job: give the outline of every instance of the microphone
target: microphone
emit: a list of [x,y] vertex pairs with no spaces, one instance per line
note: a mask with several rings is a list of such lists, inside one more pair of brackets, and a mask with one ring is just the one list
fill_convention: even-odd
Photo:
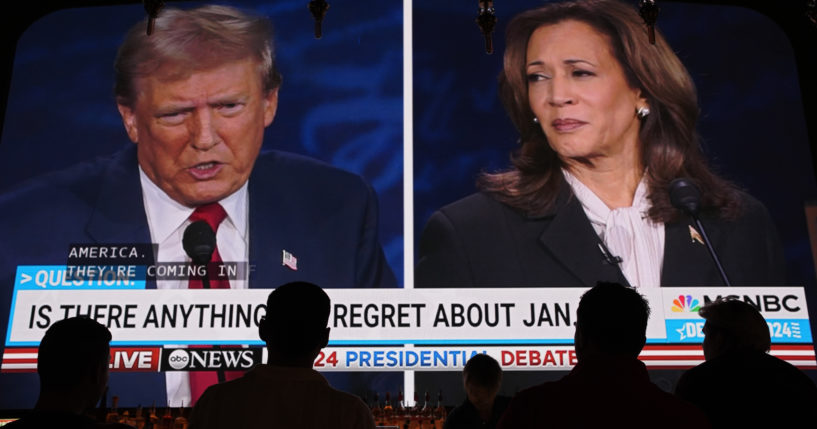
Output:
[[613,265],[617,265],[622,263],[623,259],[619,256],[614,256],[603,242],[603,241],[599,240],[598,245],[600,250],[602,254],[603,260],[606,264]]
[[689,215],[693,219],[710,254],[726,286],[732,286],[727,276],[698,216],[700,205],[701,196],[700,191],[693,181],[687,178],[675,178],[668,187],[671,204],[676,208]]
[[200,220],[194,222],[187,226],[183,234],[182,244],[185,251],[195,265],[203,265],[205,268],[205,275],[201,276],[204,289],[210,289],[209,278],[206,272],[208,264],[216,247],[216,236],[213,230],[206,221]]
[[700,191],[694,183],[688,179],[684,178],[677,178],[670,183],[669,188],[670,199],[673,206],[683,211],[693,217],[697,217],[700,206]]

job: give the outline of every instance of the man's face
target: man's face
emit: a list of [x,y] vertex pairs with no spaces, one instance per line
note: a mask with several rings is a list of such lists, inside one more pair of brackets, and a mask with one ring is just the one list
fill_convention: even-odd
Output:
[[500,386],[490,387],[481,386],[475,383],[464,380],[464,386],[467,398],[473,405],[479,409],[490,409],[493,405],[495,399],[499,391]]
[[248,179],[262,144],[264,128],[272,122],[277,108],[277,89],[264,94],[257,64],[252,58],[228,63],[203,71],[197,71],[184,78],[168,79],[162,69],[154,75],[135,80],[137,95],[133,106],[118,105],[127,132],[131,140],[136,143],[139,164],[149,178],[172,199],[188,207],[193,207],[221,200],[239,189]]

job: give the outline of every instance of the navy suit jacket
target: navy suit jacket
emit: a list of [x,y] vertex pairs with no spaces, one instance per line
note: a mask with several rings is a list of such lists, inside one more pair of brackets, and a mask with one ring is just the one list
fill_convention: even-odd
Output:
[[[564,184],[552,210],[542,216],[528,217],[483,193],[474,194],[440,209],[432,215],[423,232],[419,246],[419,256],[415,271],[416,287],[594,287],[599,280],[628,284],[617,265],[609,263],[598,247],[599,239],[578,201]],[[728,221],[704,216],[702,222],[732,284],[738,286],[772,286],[785,284],[785,267],[782,249],[774,227],[765,208],[756,199],[742,194],[744,212],[739,219]],[[677,222],[665,224],[665,243],[661,286],[724,286],[723,282],[705,246],[691,238],[689,227],[692,220],[684,218]]]
[[[292,281],[308,281],[328,288],[373,287],[394,287],[399,285],[386,261],[378,240],[378,209],[374,190],[358,176],[309,158],[287,153],[272,151],[258,156],[249,180],[250,277],[249,288],[271,288]],[[110,157],[105,157],[36,179],[0,196],[0,282],[0,289],[5,296],[0,301],[0,327],[5,335],[9,314],[9,304],[17,265],[65,265],[70,244],[150,243],[150,235],[143,203],[136,156],[136,145],[131,145]],[[164,404],[164,374],[111,373],[111,391],[120,396],[122,404]],[[14,395],[4,395],[0,408],[25,408],[33,406],[38,391],[36,377],[29,374],[2,374],[3,386],[14,386]],[[296,257],[298,270],[294,271],[282,264],[283,249]]]

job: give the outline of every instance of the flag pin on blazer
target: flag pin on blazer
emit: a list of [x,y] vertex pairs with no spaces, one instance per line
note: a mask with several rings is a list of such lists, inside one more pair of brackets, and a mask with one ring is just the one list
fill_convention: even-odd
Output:
[[692,243],[695,243],[696,241],[700,244],[704,244],[701,236],[697,230],[691,225],[689,225],[689,230],[690,236]]
[[282,250],[282,265],[287,267],[294,271],[297,271],[297,258],[291,253],[285,250]]

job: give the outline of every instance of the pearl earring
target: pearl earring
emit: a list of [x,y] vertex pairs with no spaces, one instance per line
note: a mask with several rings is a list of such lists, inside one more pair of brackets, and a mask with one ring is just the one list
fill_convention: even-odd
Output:
[[636,114],[639,119],[643,119],[649,115],[650,113],[650,109],[645,106],[641,106],[643,107],[638,107],[636,111]]

